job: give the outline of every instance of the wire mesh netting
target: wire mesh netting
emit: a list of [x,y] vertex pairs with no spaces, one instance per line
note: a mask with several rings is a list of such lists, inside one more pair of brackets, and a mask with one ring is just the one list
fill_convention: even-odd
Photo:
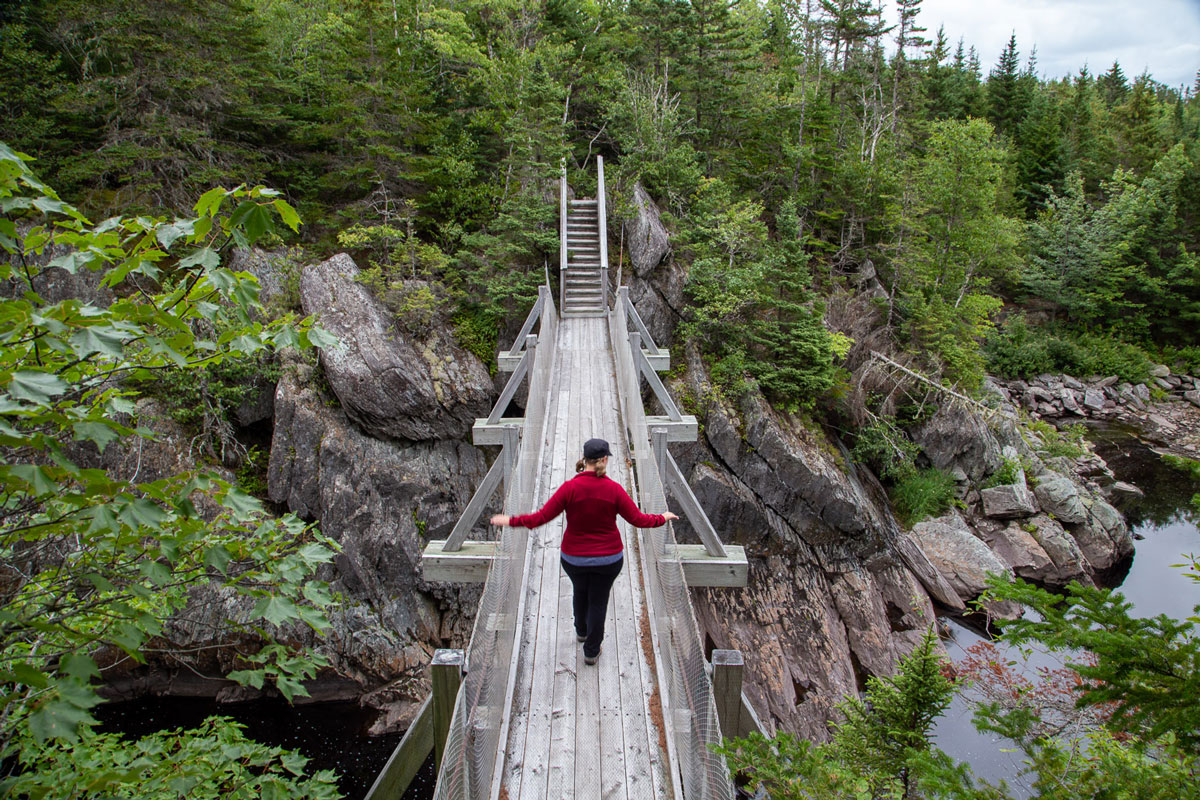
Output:
[[[504,527],[485,585],[466,657],[466,672],[456,702],[435,793],[437,800],[460,800],[493,796],[503,759],[504,711],[511,701],[515,641],[522,611],[530,539],[527,527]],[[540,329],[528,380],[528,396],[524,425],[508,433],[501,458],[513,458],[515,464],[505,484],[504,512],[533,507],[557,335],[558,318],[548,285],[539,288]]]
[[[733,799],[734,790],[724,759],[712,751],[710,745],[720,743],[722,738],[702,644],[680,561],[668,556],[678,548],[671,525],[641,531],[641,555],[655,650],[666,685],[661,687],[664,717],[685,798]],[[665,494],[654,455],[641,396],[640,381],[629,343],[628,291],[622,288],[610,316],[610,337],[614,351],[621,407],[635,464],[639,504],[647,512],[660,513],[668,509]]]

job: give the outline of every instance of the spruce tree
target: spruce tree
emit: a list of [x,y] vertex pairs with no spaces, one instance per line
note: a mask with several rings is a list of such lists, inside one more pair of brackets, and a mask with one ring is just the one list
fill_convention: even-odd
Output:
[[997,132],[1011,137],[1015,136],[1026,112],[1019,71],[1019,57],[1014,33],[1003,51],[995,68],[989,76],[987,84],[988,104],[988,118],[992,123]]
[[1109,70],[1097,79],[1097,83],[1102,98],[1107,106],[1111,108],[1123,101],[1128,92],[1129,87],[1126,78],[1118,61],[1114,61]]

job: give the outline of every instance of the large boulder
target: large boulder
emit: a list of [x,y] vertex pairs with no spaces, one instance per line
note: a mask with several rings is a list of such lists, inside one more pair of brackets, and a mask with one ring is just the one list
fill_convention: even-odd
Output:
[[644,278],[656,268],[671,249],[669,235],[662,222],[659,210],[641,184],[637,183],[634,187],[633,202],[634,216],[627,224],[627,236],[630,258],[636,276]]
[[1038,508],[1036,499],[1022,480],[1020,483],[1002,485],[981,490],[980,494],[984,515],[996,519],[1006,519],[1027,517],[1037,513]]
[[987,574],[1012,574],[1011,569],[982,541],[976,536],[957,511],[953,511],[943,517],[919,522],[913,525],[911,530],[913,537],[929,559],[947,579],[962,599],[967,600],[975,598],[986,589]]
[[946,472],[952,472],[958,467],[973,481],[978,481],[995,471],[1001,465],[1001,447],[981,416],[959,404],[947,402],[931,418],[913,431],[913,437],[934,466]]
[[1038,476],[1038,482],[1033,491],[1043,511],[1065,524],[1081,524],[1087,519],[1087,511],[1083,503],[1078,485],[1069,478],[1050,472]]
[[492,379],[479,359],[458,347],[444,330],[434,325],[425,341],[411,340],[398,330],[389,311],[355,278],[360,272],[349,255],[339,254],[322,263],[305,269],[299,286],[304,313],[317,315],[321,327],[338,338],[337,343],[321,350],[320,361],[332,389],[351,420],[372,437],[413,441],[464,437],[476,418],[487,414],[492,394]]
[[1080,524],[1072,527],[1071,533],[1093,570],[1106,570],[1122,559],[1132,554],[1134,550],[1132,535],[1122,515],[1111,504],[1099,499],[1092,499],[1088,506],[1085,520]]

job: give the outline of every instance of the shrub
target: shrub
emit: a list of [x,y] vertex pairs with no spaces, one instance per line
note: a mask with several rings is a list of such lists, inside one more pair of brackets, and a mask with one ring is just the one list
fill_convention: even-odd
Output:
[[479,310],[463,309],[452,318],[454,336],[460,347],[477,356],[488,368],[493,375],[496,369],[495,355],[497,351],[498,333],[497,320],[490,314]]
[[935,468],[916,470],[897,481],[891,492],[891,497],[902,520],[909,525],[926,518],[937,516],[954,505],[956,483],[951,475]]
[[1148,378],[1153,359],[1137,345],[1121,341],[1109,335],[1030,327],[1022,317],[1016,317],[989,335],[984,348],[989,373],[1012,378],[1027,378],[1043,373],[1064,373],[1082,377],[1092,375],[1114,375],[1132,383],[1144,382]]

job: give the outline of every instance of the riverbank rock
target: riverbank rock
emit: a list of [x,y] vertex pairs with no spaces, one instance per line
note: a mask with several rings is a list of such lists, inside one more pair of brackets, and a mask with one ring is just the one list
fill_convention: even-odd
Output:
[[1003,485],[983,489],[979,491],[984,515],[992,518],[1001,519],[1021,518],[1031,516],[1039,511],[1035,496],[1030,492],[1023,480],[1019,483]]
[[1200,458],[1200,387],[1195,376],[1173,373],[1166,365],[1156,365],[1148,383],[1121,382],[1117,376],[1094,377],[1084,382],[1070,376],[1041,375],[1029,380],[996,381],[998,385],[1036,419],[1064,420],[1077,417],[1132,426],[1138,430],[1140,438],[1167,449],[1174,454],[1195,459]]
[[920,446],[934,467],[950,473],[959,468],[971,481],[979,481],[996,470],[1001,465],[1001,447],[981,416],[952,401],[946,403],[925,423],[916,427],[912,433],[914,441]]
[[1071,528],[1071,533],[1093,570],[1105,570],[1134,552],[1134,542],[1128,526],[1121,514],[1111,505],[1101,499],[1093,499],[1087,510],[1086,519],[1080,524]]
[[416,441],[465,437],[476,418],[488,414],[494,388],[487,370],[477,357],[461,349],[436,325],[425,341],[412,340],[399,331],[390,312],[355,279],[360,272],[349,255],[339,254],[322,263],[305,268],[299,286],[304,313],[317,315],[319,326],[337,338],[337,343],[321,349],[320,360],[325,376],[349,418],[365,432],[377,438]]
[[1055,473],[1042,473],[1033,491],[1041,508],[1060,522],[1068,524],[1080,524],[1087,520],[1087,511],[1080,496],[1079,487],[1071,480]]
[[[948,580],[963,600],[972,600],[979,596],[987,587],[986,579],[989,574],[1012,574],[1012,570],[981,540],[974,533],[956,510],[941,517],[916,523],[911,528],[912,535],[928,558]],[[1005,608],[1006,615],[1011,615],[1015,609]]]

